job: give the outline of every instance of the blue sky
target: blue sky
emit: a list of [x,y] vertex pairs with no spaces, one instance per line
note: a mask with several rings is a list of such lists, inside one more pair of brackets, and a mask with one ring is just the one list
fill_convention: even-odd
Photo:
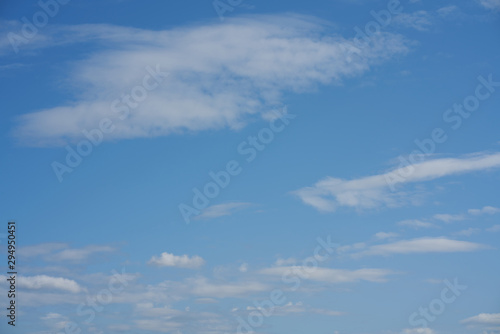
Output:
[[[7,221],[17,221],[17,328],[9,326],[2,307],[1,333],[194,333],[443,334],[500,334],[499,248],[500,116],[499,0],[438,1],[410,0],[273,1],[237,0],[213,2],[61,1],[2,2],[0,57],[2,100],[1,220],[0,245],[6,263]],[[7,267],[2,263],[0,290],[2,305],[7,305]]]

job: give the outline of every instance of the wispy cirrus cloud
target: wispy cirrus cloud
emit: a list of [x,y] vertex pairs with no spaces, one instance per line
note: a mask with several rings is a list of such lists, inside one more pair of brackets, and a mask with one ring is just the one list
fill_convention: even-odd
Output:
[[454,214],[456,215],[450,214],[435,214],[433,217],[434,219],[442,221],[446,223],[449,223],[455,221],[460,221],[465,219],[466,218],[464,215],[460,214]]
[[394,274],[394,272],[390,270],[374,268],[366,268],[354,270],[323,268],[323,267],[310,268],[302,266],[280,266],[278,267],[273,267],[260,270],[261,275],[262,274],[280,277],[284,275],[297,275],[297,273],[306,273],[302,275],[306,278],[304,279],[315,281],[336,284],[363,281],[375,282],[379,283],[388,281],[387,276]]
[[399,15],[394,18],[395,23],[403,27],[412,28],[419,31],[426,31],[432,26],[433,22],[433,15],[424,10],[420,10],[412,13],[403,13]]
[[496,224],[498,225],[495,225],[491,227],[486,229],[487,232],[500,232],[500,225]]
[[400,334],[436,334],[438,333],[434,330],[429,328],[406,328],[408,329],[404,329]]
[[[136,304],[134,310],[134,322],[133,327],[142,330],[157,332],[165,332],[180,333],[180,331],[194,333],[215,333],[218,331],[230,331],[231,328],[228,321],[218,313],[204,311],[200,312],[196,311],[190,311],[189,309],[179,310],[167,305],[163,307],[146,302]],[[131,331],[131,326],[121,330]]]
[[369,247],[365,250],[352,254],[353,257],[376,256],[385,256],[399,254],[413,254],[436,253],[446,253],[467,252],[471,252],[489,248],[489,246],[481,244],[464,241],[455,240],[444,237],[426,237],[407,240],[402,240],[390,243],[375,245]]
[[184,255],[178,256],[167,252],[163,252],[159,257],[153,256],[148,262],[148,264],[157,266],[162,267],[174,267],[194,269],[198,268],[204,265],[205,263],[204,259],[197,255],[190,257],[188,255]]
[[196,216],[195,219],[209,219],[232,215],[235,212],[251,205],[251,203],[239,202],[229,202],[231,203],[226,203],[210,206],[203,210],[200,215]]
[[488,9],[495,10],[500,10],[500,0],[479,0],[479,3],[484,7]]
[[70,261],[74,262],[86,260],[86,259],[95,254],[104,253],[110,253],[115,251],[116,249],[110,246],[100,245],[88,245],[82,248],[71,248],[68,244],[62,243],[44,243],[42,244],[27,246],[19,248],[19,254],[24,257],[30,258],[35,257],[41,257],[46,261]]
[[[315,308],[305,305],[301,302],[292,303],[294,302],[289,302],[282,306],[275,306],[274,309],[273,316],[284,316],[296,314],[309,313],[324,315],[329,316],[341,316],[346,314],[343,312],[325,309]],[[256,310],[259,311],[265,310],[263,308],[259,307],[252,306],[248,306],[245,310],[247,312],[251,312]],[[234,309],[233,312],[238,311],[238,309]]]
[[[478,153],[458,158],[446,158],[434,159],[411,165],[413,171],[409,174],[405,168],[397,168],[381,174],[349,180],[331,177],[325,178],[310,186],[292,192],[306,204],[324,212],[332,212],[341,207],[347,207],[359,209],[366,209],[382,207],[394,207],[404,205],[412,202],[412,193],[399,190],[406,185],[438,179],[443,177],[468,173],[476,171],[483,171],[500,167],[500,153]],[[400,175],[407,175],[405,178]]]
[[397,225],[401,226],[410,227],[415,229],[426,228],[433,228],[437,227],[436,225],[429,222],[417,219],[407,219],[409,220],[404,220],[397,223]]
[[385,239],[389,239],[394,238],[398,236],[398,234],[393,232],[379,232],[374,235],[375,238],[381,240]]
[[[365,73],[373,66],[409,51],[409,43],[400,35],[386,32],[372,35],[369,45],[360,47],[355,58],[344,52],[352,47],[352,41],[343,37],[327,22],[311,17],[295,15],[272,15],[235,18],[216,24],[208,24],[170,30],[155,31],[105,25],[84,25],[53,28],[45,40],[46,46],[85,43],[94,45],[96,50],[85,59],[74,61],[67,83],[75,90],[74,102],[43,109],[21,116],[14,132],[25,145],[61,145],[82,137],[82,130],[97,128],[100,120],[106,117],[116,120],[114,129],[104,140],[160,136],[176,133],[226,128],[239,128],[256,118],[263,116],[273,107],[281,104],[282,95],[287,92],[299,93],[313,89],[318,85],[339,84],[345,79]],[[131,92],[131,88],[143,82],[146,66],[150,66],[169,76],[137,106],[125,102],[116,104],[114,109],[110,108],[113,100]],[[124,108],[130,110],[127,118],[118,121],[116,111]]]
[[481,232],[481,229],[477,228],[468,228],[454,233],[453,235],[460,236],[465,236],[467,237],[477,233]]
[[[77,282],[73,280],[60,277],[55,277],[44,275],[37,275],[35,276],[21,276],[17,277],[17,282],[19,287],[34,290],[60,290],[73,293],[78,293],[84,290]],[[0,275],[0,280],[3,284],[7,283],[8,276]]]

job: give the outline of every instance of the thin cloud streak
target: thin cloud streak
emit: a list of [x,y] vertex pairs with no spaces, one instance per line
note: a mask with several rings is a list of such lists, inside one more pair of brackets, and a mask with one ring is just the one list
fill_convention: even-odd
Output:
[[[398,168],[382,174],[350,180],[328,177],[309,187],[302,188],[293,192],[298,197],[305,203],[322,212],[332,212],[341,207],[347,207],[359,209],[364,209],[401,206],[411,201],[411,193],[397,190],[407,184],[433,180],[448,176],[486,170],[500,167],[500,152],[494,153],[479,153],[459,158],[444,158],[431,160],[411,165],[412,172],[408,173],[407,168]],[[393,186],[396,191],[390,191]],[[405,178],[400,175],[407,175]]]

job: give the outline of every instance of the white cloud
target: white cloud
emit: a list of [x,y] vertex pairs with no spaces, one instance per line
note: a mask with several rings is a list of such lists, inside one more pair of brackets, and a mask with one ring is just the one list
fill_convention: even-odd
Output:
[[194,301],[198,304],[214,304],[218,302],[216,299],[212,298],[199,298]]
[[20,247],[18,251],[20,256],[27,257],[32,257],[51,254],[52,253],[59,250],[64,249],[69,247],[67,244],[63,243],[44,243],[42,244]]
[[488,232],[500,232],[500,225],[495,225],[491,227],[485,230]]
[[157,332],[174,333],[216,333],[221,331],[228,332],[230,328],[226,320],[222,319],[220,315],[212,312],[203,312],[191,311],[188,306],[183,310],[177,310],[168,305],[163,307],[155,305],[150,302],[136,304],[134,312],[134,325],[139,329]]
[[[355,58],[345,50],[353,49],[353,41],[344,38],[334,31],[331,24],[312,17],[293,15],[274,15],[227,19],[223,23],[161,31],[144,30],[104,25],[85,25],[45,29],[52,34],[46,40],[48,44],[95,43],[97,51],[91,52],[87,59],[74,61],[68,73],[68,86],[75,89],[74,102],[45,109],[24,115],[19,120],[19,125],[14,131],[24,145],[60,145],[82,138],[82,130],[97,128],[100,120],[106,117],[112,117],[116,129],[105,136],[104,140],[159,136],[186,132],[226,128],[236,129],[261,116],[282,103],[282,95],[287,92],[299,92],[309,91],[319,85],[334,83],[339,84],[343,79],[362,74],[375,65],[409,51],[408,42],[400,35],[387,32],[372,35],[370,44],[357,49]],[[110,109],[111,102],[123,94],[129,94],[135,86],[142,85],[146,73],[145,66],[157,67],[168,75],[158,87],[148,92],[147,97],[136,106],[131,107],[129,116],[121,121]]]
[[[303,313],[311,313],[329,316],[341,316],[345,314],[345,313],[337,311],[329,310],[325,309],[313,308],[309,306],[306,306],[301,302],[292,303],[294,302],[289,302],[282,306],[274,306],[272,316],[284,316]],[[266,311],[261,307],[248,306],[245,310],[250,312],[256,310]]]
[[[292,303],[294,302],[288,302],[288,303],[282,306],[275,306],[273,310],[273,316],[284,316],[292,314],[303,313],[307,312],[307,310],[305,306],[304,306],[302,302]],[[260,307],[249,306],[245,309],[248,311],[261,310],[265,310],[264,308]]]
[[481,313],[481,314],[462,320],[461,323],[484,324],[487,325],[500,325],[500,313],[492,314],[485,313]]
[[434,238],[426,237],[424,238],[420,238],[408,240],[403,240],[391,243],[371,246],[366,250],[352,255],[356,257],[376,255],[382,255],[384,256],[396,254],[407,254],[430,253],[440,253],[463,252],[470,252],[488,248],[486,245],[463,241],[454,240],[443,237]]
[[56,313],[49,313],[47,314],[43,317],[40,318],[43,320],[47,320],[60,319],[64,317],[60,314]]
[[89,245],[82,248],[70,248],[69,245],[62,243],[43,243],[43,244],[21,247],[19,250],[20,255],[24,257],[35,257],[42,256],[47,261],[71,261],[75,262],[82,261],[95,254],[111,252],[115,251],[114,247],[97,245]]
[[[37,275],[35,276],[21,276],[17,277],[17,283],[20,288],[23,288],[37,290],[43,290],[52,289],[65,291],[73,293],[78,293],[84,290],[76,281],[60,277],[53,277],[45,275]],[[10,276],[0,276],[0,279],[3,284],[7,283],[6,279]]]
[[346,314],[343,312],[331,310],[323,309],[318,309],[314,308],[310,311],[313,313],[329,316],[341,316]]
[[206,297],[223,298],[243,296],[255,292],[265,291],[269,289],[268,285],[259,282],[251,281],[247,281],[231,283],[226,282],[222,283],[217,283],[209,282],[204,276],[199,278],[189,279],[187,281],[187,285],[191,294],[202,297]]
[[408,220],[404,220],[397,223],[397,225],[401,226],[405,226],[410,227],[417,229],[422,228],[433,228],[437,226],[434,224],[420,220],[415,219],[412,219]]
[[164,252],[158,257],[154,256],[148,261],[148,265],[149,264],[162,267],[163,266],[173,267],[188,268],[193,269],[198,268],[205,264],[205,261],[201,257],[196,255],[190,258],[188,255],[177,256],[170,253]]
[[366,243],[362,242],[358,242],[351,245],[348,245],[337,247],[337,252],[338,254],[342,254],[347,252],[358,251],[367,247]]
[[96,253],[102,253],[113,252],[115,249],[109,246],[90,245],[80,249],[66,249],[53,255],[51,259],[55,261],[81,261]]
[[289,258],[285,259],[281,258],[279,258],[275,261],[275,265],[278,266],[280,266],[293,265],[297,263],[297,259],[293,258]]
[[248,263],[242,263],[239,268],[238,270],[243,273],[244,273],[248,271]]
[[468,213],[472,215],[493,214],[500,213],[500,208],[493,207],[489,206],[486,206],[481,209],[470,209],[469,208]]
[[282,277],[283,275],[287,275],[289,277],[305,277],[305,279],[321,282],[330,283],[345,283],[362,281],[379,282],[383,282],[387,281],[387,275],[395,274],[392,271],[383,269],[371,269],[367,268],[355,270],[335,269],[316,267],[292,266],[285,266],[283,267],[275,267],[262,269],[260,273],[267,275]]
[[374,235],[375,238],[381,240],[385,239],[394,238],[398,236],[398,234],[397,233],[389,232],[379,232]]
[[407,184],[428,181],[448,176],[491,169],[500,167],[500,153],[479,153],[459,158],[444,158],[430,160],[404,167],[394,169],[386,173],[350,180],[328,177],[318,182],[312,186],[303,188],[293,192],[297,196],[306,204],[324,212],[331,212],[340,207],[348,207],[360,209],[376,208],[385,206],[390,207],[400,206],[411,202],[412,196],[408,192],[398,191],[397,188]]
[[410,329],[405,329],[400,333],[403,334],[435,334],[437,333],[433,330],[429,328],[408,328]]
[[410,28],[420,31],[427,31],[432,25],[433,16],[424,10],[422,10],[411,13],[402,13],[395,17],[394,18],[394,23],[399,25],[403,27]]
[[458,7],[454,5],[448,5],[450,6],[446,6],[439,9],[437,11],[438,14],[443,17],[447,17],[451,15],[459,13],[459,11],[460,11]]
[[446,223],[449,223],[453,221],[458,221],[463,220],[466,218],[462,215],[458,215],[460,214],[455,215],[449,214],[435,214],[433,217],[434,219],[442,221]]
[[454,233],[454,235],[459,236],[471,236],[472,234],[476,234],[480,232],[481,230],[478,228],[467,228],[469,229],[462,230]]
[[479,0],[480,4],[486,8],[489,9],[496,10],[500,10],[500,0]]
[[67,317],[57,313],[49,313],[39,319],[43,320],[54,332],[60,332],[58,331],[63,330],[70,321]]
[[216,205],[210,206],[203,210],[201,214],[195,217],[195,219],[206,219],[215,218],[223,216],[227,216],[232,214],[236,211],[243,208],[248,207],[252,203],[236,202],[230,202],[232,203],[227,203]]

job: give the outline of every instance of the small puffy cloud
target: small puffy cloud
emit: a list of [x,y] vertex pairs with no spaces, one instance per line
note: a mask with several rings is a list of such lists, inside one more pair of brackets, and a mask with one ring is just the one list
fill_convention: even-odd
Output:
[[481,313],[481,314],[462,320],[461,323],[468,324],[472,324],[491,325],[500,325],[500,313],[493,314],[489,313]]
[[469,214],[474,215],[490,214],[491,215],[498,213],[500,213],[500,208],[493,207],[491,206],[486,206],[481,209],[469,209],[468,212]]
[[170,253],[164,252],[158,257],[154,256],[148,261],[148,265],[149,264],[161,267],[174,267],[194,269],[202,266],[206,263],[202,258],[196,255],[191,257],[187,255],[177,256]]

